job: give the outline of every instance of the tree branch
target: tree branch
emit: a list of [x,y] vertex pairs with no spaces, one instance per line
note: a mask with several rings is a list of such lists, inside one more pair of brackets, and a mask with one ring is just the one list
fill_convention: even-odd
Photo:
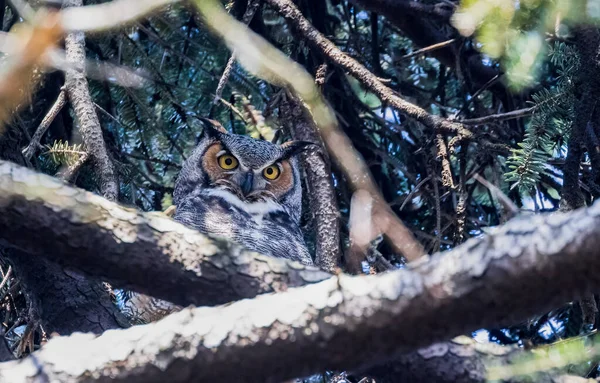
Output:
[[[258,255],[244,250],[223,240],[210,239],[182,225],[159,213],[142,213],[123,207],[87,192],[67,186],[53,178],[4,161],[0,162],[0,242],[20,249],[35,256],[42,256],[102,278],[115,286],[134,290],[179,304],[214,305],[273,291],[282,291],[288,288],[328,278],[329,274],[297,264]],[[37,240],[31,241],[31,233],[35,233]]]
[[62,88],[59,93],[58,97],[36,130],[30,142],[26,148],[22,152],[24,157],[28,160],[32,157],[35,152],[40,146],[40,142],[42,137],[50,126],[58,114],[62,109],[66,103],[66,92],[64,88]]
[[[156,323],[127,330],[110,331],[98,337],[83,335],[53,339],[39,352],[24,361],[0,365],[0,380],[16,382],[35,377],[68,381],[89,381],[91,377],[131,382],[186,381],[192,378],[199,381],[277,381],[326,369],[351,369],[380,362],[454,336],[481,328],[508,325],[600,289],[600,274],[595,272],[600,265],[600,203],[569,213],[516,218],[482,238],[472,239],[453,250],[414,262],[409,268],[372,276],[335,276],[316,284],[215,308],[189,308]],[[190,263],[190,250],[202,242],[205,254],[210,243],[206,238],[156,214],[138,214],[86,193],[62,186],[48,177],[0,162],[0,231],[3,241],[23,244],[23,234],[32,225],[38,229],[40,247],[55,249],[53,258],[63,258],[98,273],[109,273],[121,281],[135,280],[145,292],[161,292],[163,297],[199,302],[208,300],[203,296],[227,287],[205,260],[211,257],[222,273],[237,273],[245,258],[257,270],[260,262],[271,263],[268,259],[229,249],[230,254],[219,253],[218,242],[213,242],[213,256],[202,255],[202,248],[196,247],[195,263]],[[153,250],[149,243],[163,250],[141,259],[138,253]],[[175,253],[187,253],[186,271],[182,271],[182,260]],[[204,288],[200,288],[195,270],[203,271]],[[278,274],[293,274],[295,269],[282,267]],[[15,214],[28,216],[29,223],[20,223]],[[166,257],[175,265],[164,265]]]
[[[99,178],[101,194],[111,201],[117,201],[119,189],[116,175],[112,161],[108,155],[99,120],[95,110],[94,104],[91,98],[85,73],[74,68],[66,70],[65,86],[79,123],[79,128],[88,153],[97,170]],[[83,32],[71,32],[66,36],[65,43],[67,59],[78,67],[85,68],[85,38]],[[84,0],[67,0],[64,6],[73,7],[81,7]]]
[[461,120],[460,122],[465,125],[482,125],[491,123],[495,123],[518,118],[525,117],[529,116],[534,113],[536,107],[532,107],[528,108],[520,109],[504,113],[494,114],[477,118]]
[[452,122],[438,116],[430,114],[420,107],[404,100],[396,95],[391,89],[386,86],[372,73],[360,63],[342,51],[312,26],[295,5],[289,0],[266,0],[282,16],[316,49],[324,56],[347,71],[380,98],[382,102],[390,105],[409,117],[436,131],[456,134],[464,138],[472,138],[472,133],[461,124],[457,122]]
[[282,111],[280,115],[284,117],[292,136],[295,140],[308,141],[317,144],[316,149],[305,152],[301,155],[302,164],[306,173],[310,208],[313,218],[316,231],[316,246],[315,263],[323,270],[333,273],[339,264],[341,254],[340,250],[339,221],[339,215],[335,191],[333,184],[329,159],[313,120],[304,109],[299,101],[291,96],[282,104]]

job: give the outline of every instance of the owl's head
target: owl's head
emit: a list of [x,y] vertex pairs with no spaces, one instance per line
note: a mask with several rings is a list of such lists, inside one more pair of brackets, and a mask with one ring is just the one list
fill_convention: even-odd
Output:
[[228,133],[215,121],[202,119],[204,126],[203,132],[193,153],[185,162],[175,185],[174,202],[177,206],[186,196],[200,189],[225,191],[240,199],[244,204],[275,202],[287,211],[290,216],[298,222],[301,210],[301,182],[296,155],[312,143],[301,141],[292,141],[279,145],[241,135]]

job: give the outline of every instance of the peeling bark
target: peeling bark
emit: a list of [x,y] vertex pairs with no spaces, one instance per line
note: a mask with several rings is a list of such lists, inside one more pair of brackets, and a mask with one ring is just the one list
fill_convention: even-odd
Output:
[[[327,369],[345,370],[387,361],[395,357],[476,329],[508,325],[600,289],[600,275],[595,271],[600,265],[600,203],[569,213],[516,218],[484,237],[472,239],[455,249],[413,262],[409,268],[372,276],[336,276],[315,284],[213,308],[190,308],[171,315],[158,322],[125,330],[109,331],[98,337],[81,334],[53,339],[32,358],[0,365],[0,380],[15,382],[39,379],[66,381],[108,380],[133,382],[236,381],[274,382]],[[205,237],[155,214],[141,214],[121,208],[98,197],[63,186],[49,178],[5,163],[0,163],[0,231],[4,242],[24,242],[10,225],[23,226],[14,215],[24,214],[38,227],[39,241],[46,248],[53,243],[57,246],[55,259],[62,258],[99,274],[106,273],[123,282],[129,278],[147,293],[161,293],[163,298],[203,302],[206,294],[230,287],[213,272],[215,264],[235,275],[243,259],[247,270],[267,264],[272,260],[231,249],[229,255],[213,241],[210,255],[201,252],[212,244]],[[279,275],[294,274],[291,264],[280,263]],[[190,264],[192,248],[202,260]],[[154,251],[153,256],[139,258],[140,252]],[[148,243],[163,250],[162,257]],[[139,277],[138,266],[148,278]],[[173,265],[160,263],[167,258]]]
[[[283,291],[287,288],[321,280],[330,276],[324,272],[280,259],[262,256],[245,250],[224,240],[211,239],[172,220],[161,213],[141,213],[133,209],[124,208],[94,194],[67,186],[58,180],[7,162],[0,161],[0,242],[36,256],[40,256],[76,268],[107,281],[117,287],[134,290],[179,304],[214,305],[249,297],[266,292]],[[31,233],[35,233],[35,241],[31,241]]]

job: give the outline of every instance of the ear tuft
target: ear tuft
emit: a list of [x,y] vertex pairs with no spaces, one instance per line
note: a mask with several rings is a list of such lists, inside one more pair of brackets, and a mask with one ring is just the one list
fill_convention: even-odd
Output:
[[204,132],[210,137],[219,137],[221,133],[222,134],[228,134],[227,130],[217,121],[216,120],[200,117],[197,118],[203,123],[204,128]]
[[279,145],[283,150],[283,154],[281,158],[286,159],[296,155],[307,149],[308,147],[313,146],[318,146],[315,143],[307,141],[289,141]]

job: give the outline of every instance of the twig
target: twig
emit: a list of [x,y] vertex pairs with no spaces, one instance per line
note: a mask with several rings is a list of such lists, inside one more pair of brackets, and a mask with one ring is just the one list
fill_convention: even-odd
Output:
[[1,283],[0,284],[0,290],[7,284],[12,273],[12,268],[10,265],[9,267],[6,274],[5,274],[3,279]]
[[[215,96],[212,103],[212,106],[216,105],[221,98],[224,89],[227,83],[234,66],[236,59],[235,52],[233,52],[227,63],[222,75],[220,79],[215,92]],[[242,19],[243,22],[247,25],[250,23],[257,9],[260,2],[256,0],[248,0],[247,7]]]
[[87,152],[81,152],[78,160],[72,165],[67,167],[64,171],[60,172],[57,176],[67,182],[73,182],[73,179],[79,170],[85,163],[88,160],[89,156]]
[[519,209],[506,194],[503,193],[498,187],[494,185],[478,174],[474,174],[473,177],[474,178],[483,185],[490,190],[490,191],[499,201],[504,208],[507,213],[508,217],[509,218],[519,213]]
[[220,97],[219,96],[219,101],[220,101],[226,106],[234,113],[245,123],[247,123],[247,121],[245,117],[241,111],[237,109],[234,105],[224,99]]
[[481,125],[513,119],[524,117],[532,115],[536,108],[537,107],[531,107],[529,108],[520,109],[504,113],[496,114],[491,115],[478,118],[461,120],[461,123],[465,125]]
[[56,100],[36,130],[29,144],[22,152],[24,157],[29,161],[37,149],[41,147],[40,142],[42,137],[58,114],[62,109],[66,103],[66,91],[63,85]]
[[447,40],[442,42],[431,45],[430,46],[419,49],[409,54],[400,57],[396,62],[402,61],[419,55],[445,47],[452,44],[456,41],[455,37],[454,39]]
[[489,87],[495,83],[500,77],[500,74],[497,74],[488,81],[480,88],[475,92],[471,98],[470,98],[456,115],[455,117],[459,116],[465,112],[474,100],[476,100],[479,95]]

